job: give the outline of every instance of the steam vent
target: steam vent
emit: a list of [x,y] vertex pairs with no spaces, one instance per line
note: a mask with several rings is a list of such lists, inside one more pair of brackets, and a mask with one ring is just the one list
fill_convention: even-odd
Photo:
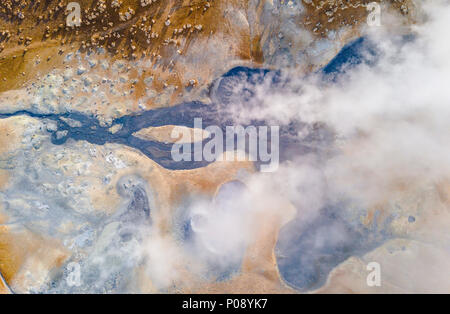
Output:
[[0,0],[0,294],[144,293],[195,294],[404,293],[450,293],[450,93],[450,42],[444,39],[450,27],[449,1],[391,0]]

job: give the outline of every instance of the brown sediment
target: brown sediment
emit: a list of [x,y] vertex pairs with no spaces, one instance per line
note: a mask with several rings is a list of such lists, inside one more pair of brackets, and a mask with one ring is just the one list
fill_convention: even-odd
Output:
[[[21,87],[38,73],[44,73],[53,67],[62,65],[62,55],[79,49],[83,52],[94,51],[99,47],[105,48],[111,60],[121,59],[134,60],[150,59],[154,64],[161,58],[156,72],[160,72],[162,79],[168,84],[184,89],[187,81],[196,77],[185,77],[175,69],[176,75],[172,75],[178,58],[176,51],[181,51],[181,55],[185,54],[198,38],[209,38],[225,23],[221,9],[222,1],[208,1],[204,0],[192,1],[158,1],[142,8],[138,1],[123,0],[120,8],[112,8],[109,1],[103,9],[99,0],[78,0],[82,10],[82,23],[80,27],[66,27],[65,5],[55,0],[27,4],[22,6],[15,2],[7,0],[0,3],[0,74],[0,92]],[[142,84],[137,84],[135,97],[141,94],[143,89]],[[130,8],[130,19],[121,20],[120,15],[124,16]],[[164,88],[163,84],[154,84],[159,93]],[[23,19],[17,18],[17,12],[23,13]],[[35,63],[37,56],[41,59],[41,63]],[[238,3],[237,1],[227,2],[227,5]],[[247,51],[243,46],[239,51]]]
[[264,54],[262,50],[261,43],[261,37],[262,36],[258,35],[253,38],[252,37],[251,52],[251,60],[257,64],[262,64],[264,61]]
[[11,292],[1,273],[0,274],[0,294],[10,294]]
[[[167,52],[179,49],[187,51],[196,38],[207,38],[222,33],[236,40],[249,36],[242,44],[241,52],[249,51],[250,55],[240,53],[243,57],[250,58],[257,63],[263,62],[263,55],[261,49],[261,39],[263,28],[252,24],[252,34],[234,33],[224,16],[223,9],[229,7],[244,8],[248,10],[248,1],[227,0],[165,1],[157,1],[144,7],[140,6],[139,1],[123,0],[120,8],[112,8],[109,2],[102,8],[102,2],[97,0],[78,0],[82,10],[82,23],[80,27],[66,27],[65,6],[58,0],[30,3],[22,6],[15,2],[7,0],[0,3],[0,43],[4,46],[0,56],[2,65],[15,66],[24,62],[24,56],[38,54],[40,49],[53,46],[70,51],[77,49],[84,51],[92,51],[98,47],[107,48],[112,58],[138,59],[145,55],[154,58],[153,53],[161,55],[166,67],[172,54]],[[315,35],[326,36],[328,31],[338,29],[343,26],[354,26],[365,21],[367,16],[366,5],[373,0],[311,0],[310,3],[302,1],[306,11],[302,18],[302,24]],[[377,0],[406,15],[412,7],[410,0],[389,1]],[[264,7],[264,0],[255,7],[255,15],[261,14]],[[128,9],[132,9],[129,19],[121,20],[120,15],[124,15]],[[16,16],[18,12],[23,13],[24,18],[20,19]],[[5,30],[8,35],[1,35]],[[201,25],[201,30],[195,27]],[[20,73],[12,70],[8,72]],[[16,59],[10,59],[14,55]],[[183,42],[183,46],[179,46]]]
[[216,162],[207,166],[207,167],[191,170],[184,170],[173,172],[170,175],[172,179],[171,181],[173,189],[170,195],[170,203],[175,204],[181,201],[187,194],[186,193],[202,194],[213,195],[220,185],[235,178],[238,171],[245,170],[249,172],[253,172],[254,168],[251,162]]
[[[10,235],[8,227],[4,226],[0,226],[0,270],[6,282],[10,283],[15,275],[16,275],[26,255],[26,249],[20,248],[20,244],[16,242],[14,238]],[[19,243],[21,239],[17,239]]]

